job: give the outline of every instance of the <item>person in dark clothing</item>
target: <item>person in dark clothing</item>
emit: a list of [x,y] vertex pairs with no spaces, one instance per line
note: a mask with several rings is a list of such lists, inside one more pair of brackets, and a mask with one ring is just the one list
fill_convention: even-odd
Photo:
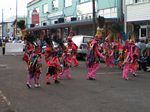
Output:
[[5,42],[2,42],[2,52],[4,56],[5,54]]
[[143,54],[144,55],[140,56],[139,64],[139,68],[141,71],[141,67],[144,71],[147,71],[147,64],[148,58],[146,50],[145,51],[144,49]]
[[2,45],[2,40],[0,38],[0,48]]

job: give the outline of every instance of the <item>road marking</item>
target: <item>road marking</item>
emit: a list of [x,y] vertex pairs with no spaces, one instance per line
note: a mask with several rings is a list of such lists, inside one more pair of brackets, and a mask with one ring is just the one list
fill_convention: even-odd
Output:
[[0,89],[0,97],[2,97],[2,102],[6,102],[6,103],[9,107],[11,104],[11,103],[7,98],[2,92]]
[[6,68],[7,66],[8,65],[0,64],[0,68]]
[[99,73],[96,74],[114,74],[123,73],[121,72],[103,72]]

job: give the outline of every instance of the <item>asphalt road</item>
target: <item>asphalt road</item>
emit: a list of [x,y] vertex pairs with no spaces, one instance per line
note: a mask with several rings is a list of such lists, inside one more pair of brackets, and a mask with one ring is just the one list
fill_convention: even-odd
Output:
[[[28,89],[25,84],[26,82],[26,76],[27,72],[25,63],[22,61],[20,56],[0,56],[0,90],[3,95],[0,95],[0,112],[150,112],[150,76],[149,72],[138,71],[138,75],[136,78],[131,75],[130,74],[131,80],[127,81],[121,78],[121,71],[117,68],[108,68],[103,64],[101,64],[101,67],[97,74],[97,81],[92,81],[86,80],[86,71],[85,62],[80,62],[80,66],[76,68],[75,67],[71,68],[71,72],[73,79],[71,80],[61,80],[61,84],[52,84],[47,86],[44,82],[44,78],[46,71],[46,65],[43,65],[41,81],[41,88],[36,88]],[[2,104],[9,109],[6,110]]]

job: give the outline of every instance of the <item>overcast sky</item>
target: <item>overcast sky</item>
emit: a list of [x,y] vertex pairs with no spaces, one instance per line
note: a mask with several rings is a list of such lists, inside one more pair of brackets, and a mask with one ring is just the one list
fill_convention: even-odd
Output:
[[[13,16],[15,16],[16,12],[15,14],[16,10],[16,0],[0,0],[0,23],[2,19],[2,9],[4,9],[4,20],[5,20]],[[18,15],[19,15],[23,16],[27,14],[26,6],[28,2],[32,1],[33,0],[18,0]]]

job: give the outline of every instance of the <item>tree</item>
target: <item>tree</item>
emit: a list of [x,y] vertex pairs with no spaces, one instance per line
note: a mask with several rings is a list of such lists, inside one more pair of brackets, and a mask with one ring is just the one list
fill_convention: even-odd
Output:
[[21,20],[17,22],[17,25],[21,30],[25,29],[25,20]]
[[123,25],[119,23],[114,23],[112,26],[111,31],[114,33],[121,33],[123,30]]

